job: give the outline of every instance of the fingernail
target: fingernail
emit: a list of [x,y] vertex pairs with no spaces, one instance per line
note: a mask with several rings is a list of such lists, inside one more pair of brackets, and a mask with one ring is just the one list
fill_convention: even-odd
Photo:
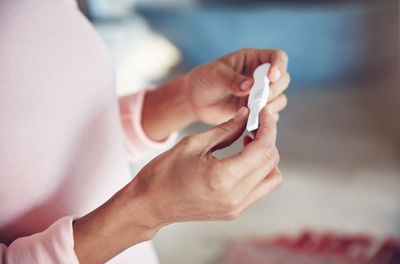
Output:
[[249,90],[252,82],[252,80],[247,80],[241,83],[243,84],[240,85],[240,89],[243,91],[245,91]]
[[236,120],[240,119],[247,113],[248,109],[245,107],[241,107],[236,113],[233,119]]
[[275,70],[273,74],[274,81],[280,80],[278,79],[281,77],[281,73],[280,70]]

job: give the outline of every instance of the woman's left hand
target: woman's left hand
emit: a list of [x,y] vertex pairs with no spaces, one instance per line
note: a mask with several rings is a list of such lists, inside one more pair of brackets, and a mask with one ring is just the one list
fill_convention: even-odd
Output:
[[253,83],[253,73],[257,66],[266,63],[270,63],[271,67],[267,75],[271,82],[270,89],[270,95],[268,101],[268,105],[276,121],[279,119],[279,112],[285,108],[287,103],[287,98],[283,93],[287,88],[290,82],[290,77],[287,71],[288,57],[286,53],[280,50],[268,49],[243,49],[220,58],[208,64],[204,64],[195,68],[185,76],[185,87],[192,111],[197,120],[213,125],[221,123],[231,118],[239,108],[247,105],[247,98]]
[[220,58],[211,63],[198,66],[186,74],[178,77],[164,84],[157,89],[146,92],[142,115],[142,126],[148,137],[159,142],[169,136],[172,132],[177,131],[196,121],[201,121],[213,125],[219,124],[231,119],[239,108],[247,105],[247,98],[253,83],[253,73],[256,67],[264,63],[270,63],[271,67],[267,75],[271,82],[268,106],[276,122],[279,117],[279,112],[286,108],[287,98],[283,93],[290,83],[290,77],[287,71],[288,58],[285,52],[278,50],[243,49]]

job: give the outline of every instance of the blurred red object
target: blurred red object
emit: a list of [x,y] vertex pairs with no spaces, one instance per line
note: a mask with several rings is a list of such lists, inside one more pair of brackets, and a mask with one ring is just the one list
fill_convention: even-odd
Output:
[[254,239],[236,243],[232,246],[223,260],[222,264],[400,264],[400,246],[399,242],[392,239],[380,240],[364,235],[346,235],[330,233],[318,233],[306,231],[297,236],[293,237],[285,236],[280,236],[270,239]]

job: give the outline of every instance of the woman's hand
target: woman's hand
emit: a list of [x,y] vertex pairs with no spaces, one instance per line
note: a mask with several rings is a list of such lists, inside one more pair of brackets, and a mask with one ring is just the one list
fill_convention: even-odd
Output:
[[74,247],[80,263],[104,263],[127,248],[144,241],[151,239],[162,226],[175,222],[188,221],[217,220],[230,220],[236,218],[243,210],[256,201],[276,189],[283,181],[278,167],[279,157],[275,144],[276,136],[276,124],[271,114],[264,108],[260,114],[260,126],[254,138],[245,136],[244,147],[239,153],[223,159],[218,159],[211,154],[216,150],[226,147],[240,137],[244,130],[248,114],[248,108],[241,108],[237,113],[234,118],[210,130],[200,134],[186,137],[170,150],[157,157],[144,167],[131,182],[104,204],[89,214],[79,219],[74,222]]
[[277,50],[244,49],[227,55],[208,64],[201,65],[188,73],[177,78],[161,86],[157,89],[147,92],[144,103],[142,117],[142,125],[147,135],[154,140],[163,140],[173,132],[179,130],[196,121],[201,121],[213,125],[222,123],[231,118],[240,107],[247,105],[247,98],[253,83],[253,73],[256,67],[264,63],[272,63],[267,76],[271,81],[268,105],[275,120],[279,119],[279,112],[283,110],[287,103],[286,97],[283,93],[288,86],[291,78],[287,72],[288,57],[283,51]]
[[271,114],[264,108],[260,115],[260,127],[254,139],[246,138],[245,146],[240,153],[223,159],[218,159],[213,156],[213,151],[223,148],[231,144],[243,133],[248,115],[248,109],[243,107],[237,113],[234,118],[206,132],[185,138],[172,149],[156,158],[143,168],[132,183],[133,189],[142,191],[152,202],[151,206],[156,226],[177,222],[186,221],[219,220],[230,220],[235,218],[246,208],[254,202],[277,188],[281,184],[282,178],[278,168],[279,156],[275,146],[276,132],[276,125]]
[[227,120],[242,106],[247,105],[247,96],[253,84],[253,71],[260,65],[264,63],[270,63],[271,67],[267,75],[271,82],[270,89],[270,95],[268,101],[269,108],[273,114],[274,118],[278,120],[280,112],[286,107],[287,101],[286,97],[283,93],[290,83],[290,77],[287,71],[288,58],[286,53],[280,50],[243,49],[220,58],[215,61],[208,64],[201,65],[187,74],[185,84],[190,104],[195,116],[201,121],[210,124],[218,124]]

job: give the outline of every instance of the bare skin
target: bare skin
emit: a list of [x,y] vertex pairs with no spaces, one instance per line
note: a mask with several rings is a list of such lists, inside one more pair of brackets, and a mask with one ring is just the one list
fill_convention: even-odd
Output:
[[[283,92],[288,86],[290,79],[286,71],[287,57],[284,52],[277,50],[264,50],[246,49],[225,56],[209,64],[201,65],[185,75],[175,79],[157,89],[146,94],[142,116],[142,125],[148,136],[155,140],[163,140],[173,132],[179,130],[196,121],[219,125],[205,132],[185,138],[168,151],[158,156],[145,166],[131,182],[104,204],[89,214],[74,221],[74,232],[75,250],[80,263],[104,263],[127,248],[144,241],[152,239],[163,226],[173,223],[185,221],[203,221],[230,220],[234,219],[249,206],[278,187],[283,180],[278,167],[279,155],[275,145],[277,114],[286,107],[286,98]],[[270,99],[267,108],[263,109],[260,115],[260,127],[254,137],[248,136],[244,138],[244,147],[238,154],[222,159],[217,159],[211,154],[216,150],[228,146],[238,139],[244,130],[249,110],[243,107],[252,84],[251,73],[259,64],[270,62],[272,66],[268,75],[272,82]]]
[[279,112],[286,107],[287,99],[284,93],[290,82],[290,77],[287,71],[288,56],[283,51],[275,50],[244,49],[227,55],[208,64],[201,65],[187,74],[177,78],[159,88],[147,93],[143,111],[143,127],[149,137],[155,140],[163,140],[174,131],[179,130],[192,123],[198,121],[213,125],[217,125],[230,119],[239,108],[247,105],[247,97],[253,84],[252,73],[258,65],[268,62],[272,64],[268,76],[272,83],[268,105],[275,119],[279,120]]

